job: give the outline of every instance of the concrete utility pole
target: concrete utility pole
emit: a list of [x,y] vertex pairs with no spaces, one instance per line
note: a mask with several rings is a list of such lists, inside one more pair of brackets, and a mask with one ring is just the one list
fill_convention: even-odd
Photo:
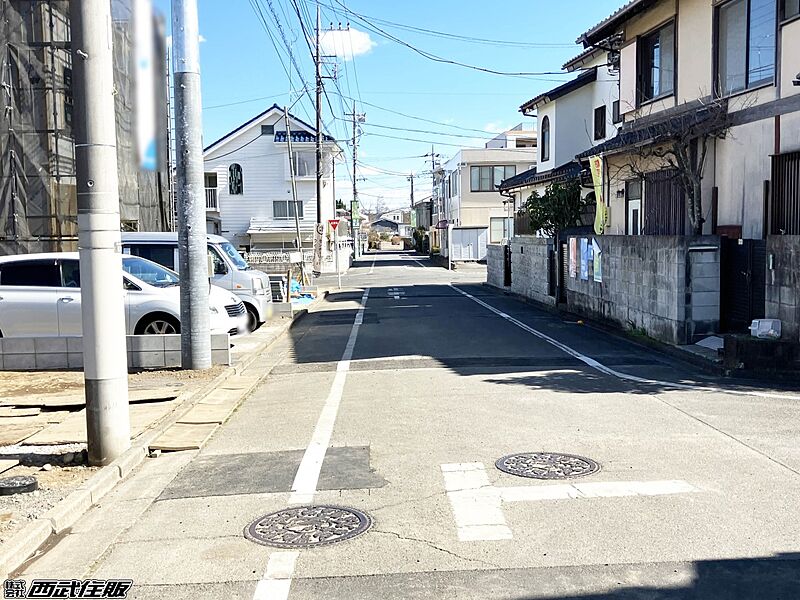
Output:
[[178,210],[179,261],[180,265],[181,347],[182,367],[186,369],[207,369],[212,366],[210,330],[208,253],[205,226],[204,171],[202,151],[202,123],[199,60],[199,33],[197,0],[172,0],[172,16],[176,149],[176,187]]
[[106,0],[77,0],[73,6],[71,27],[75,84],[75,145],[84,363],[88,458],[91,465],[107,465],[130,447],[130,438],[124,298],[120,288],[121,278],[119,191],[117,163],[110,3]]
[[320,70],[321,66],[320,43],[321,17],[320,7],[317,3],[316,33],[315,40],[315,63],[316,85],[316,184],[317,206],[317,214],[316,223],[321,225],[322,221],[322,118],[321,112],[322,110],[322,79]]
[[300,268],[302,285],[306,285],[305,276],[305,270],[304,261],[302,240],[299,222],[299,205],[297,197],[296,179],[294,159],[291,137],[291,130],[289,118],[288,109],[284,106],[284,117],[288,148],[290,168],[291,187],[294,210],[294,216],[296,235],[296,244],[301,256]]
[[353,105],[352,120],[352,136],[353,158],[352,164],[353,186],[353,199],[351,203],[351,219],[353,223],[354,233],[354,249],[356,258],[360,257],[361,253],[360,244],[360,217],[358,216],[359,208],[357,185],[357,156],[358,134],[358,123],[365,122],[365,114],[356,113],[356,104],[354,100]]
[[408,179],[409,180],[411,185],[410,194],[411,209],[413,212],[414,208],[414,174],[412,170]]

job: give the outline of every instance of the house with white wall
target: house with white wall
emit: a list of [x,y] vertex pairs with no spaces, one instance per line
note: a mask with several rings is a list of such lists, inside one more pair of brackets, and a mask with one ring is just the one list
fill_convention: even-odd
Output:
[[485,243],[498,243],[509,235],[513,212],[508,200],[499,193],[498,188],[502,181],[531,168],[537,163],[536,133],[519,127],[505,135],[501,135],[487,143],[485,148],[461,149],[434,174],[437,187],[434,195],[433,222],[436,233],[435,242],[441,245],[442,256],[449,256],[448,231],[456,230],[452,235],[476,239],[476,243],[464,242],[472,246],[467,255],[459,249],[456,260],[485,260]]
[[[207,220],[209,229],[213,228],[236,245],[249,251],[261,251],[277,249],[292,249],[296,247],[297,229],[295,218],[296,211],[303,248],[311,249],[317,216],[315,129],[293,115],[289,114],[297,203],[293,201],[290,160],[283,108],[274,105],[206,147],[204,153],[207,210],[210,216]],[[331,246],[333,237],[327,220],[335,218],[334,161],[340,160],[341,150],[330,136],[324,135],[322,147],[323,181],[320,201],[321,221],[325,228],[326,245]]]
[[[618,124],[621,120],[619,105],[618,72],[609,63],[607,50],[600,47],[591,47],[563,65],[565,71],[578,74],[575,78],[541,94],[523,104],[519,109],[525,116],[537,116],[538,161],[536,167],[503,181],[500,188],[503,193],[514,198],[515,207],[519,208],[534,190],[542,194],[549,185],[570,180],[589,181],[588,177],[581,177],[582,168],[575,156],[616,136]],[[594,200],[595,194],[592,186],[583,186],[581,197]],[[524,218],[517,221],[517,234],[532,234],[524,226]]]

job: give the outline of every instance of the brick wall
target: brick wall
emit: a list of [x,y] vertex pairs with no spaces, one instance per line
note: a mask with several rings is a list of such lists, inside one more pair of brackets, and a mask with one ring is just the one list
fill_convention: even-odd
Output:
[[765,294],[765,317],[770,318],[776,318],[782,320],[782,340],[797,341],[800,334],[800,236],[796,235],[786,236],[768,236],[766,249],[767,257],[766,287]]

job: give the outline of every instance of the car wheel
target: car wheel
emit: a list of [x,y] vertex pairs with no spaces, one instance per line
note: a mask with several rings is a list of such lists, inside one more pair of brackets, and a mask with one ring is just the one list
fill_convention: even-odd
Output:
[[248,333],[255,331],[259,326],[259,320],[258,315],[253,308],[247,306],[247,325],[246,325]]
[[179,325],[172,320],[162,317],[156,317],[147,321],[141,329],[141,333],[145,335],[156,335],[175,334],[179,333]]

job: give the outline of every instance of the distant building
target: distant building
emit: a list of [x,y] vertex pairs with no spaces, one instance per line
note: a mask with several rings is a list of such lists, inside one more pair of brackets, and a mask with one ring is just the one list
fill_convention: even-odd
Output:
[[[289,115],[298,204],[295,208],[292,194],[290,162],[283,108],[274,105],[209,145],[204,152],[206,188],[207,226],[210,232],[217,232],[249,251],[258,251],[295,248],[297,235],[295,217],[297,213],[303,247],[311,250],[317,217],[315,142],[316,134],[314,128],[293,115]],[[336,214],[334,195],[334,161],[340,159],[341,151],[331,136],[323,135],[323,180],[321,204],[322,222],[325,228],[326,247],[330,251],[333,241],[333,231],[328,223]]]

